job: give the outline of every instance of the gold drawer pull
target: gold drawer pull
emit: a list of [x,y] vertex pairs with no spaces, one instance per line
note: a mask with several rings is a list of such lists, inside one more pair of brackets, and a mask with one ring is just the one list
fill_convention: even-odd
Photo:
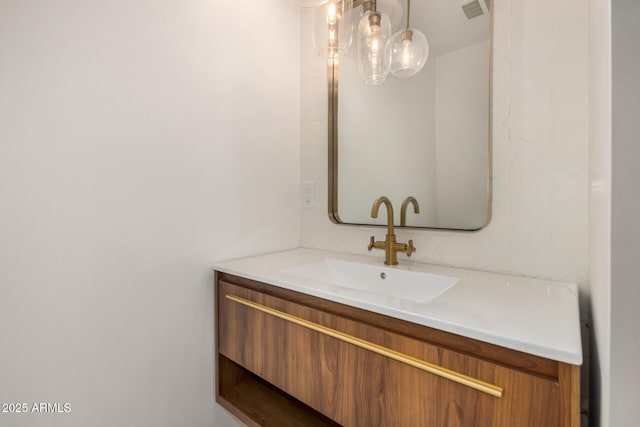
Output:
[[502,398],[503,388],[482,381],[418,359],[385,347],[324,326],[289,314],[237,296],[226,294],[226,298],[235,302],[296,324],[378,354],[455,382],[496,397]]

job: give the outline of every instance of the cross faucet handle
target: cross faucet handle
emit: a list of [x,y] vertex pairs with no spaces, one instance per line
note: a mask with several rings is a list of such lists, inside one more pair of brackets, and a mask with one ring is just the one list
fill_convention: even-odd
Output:
[[414,253],[416,252],[416,249],[414,245],[413,246],[413,241],[412,239],[408,241],[407,250],[406,252],[409,257]]
[[375,238],[372,234],[372,236],[370,236],[370,242],[368,246],[368,251],[371,251],[375,246]]

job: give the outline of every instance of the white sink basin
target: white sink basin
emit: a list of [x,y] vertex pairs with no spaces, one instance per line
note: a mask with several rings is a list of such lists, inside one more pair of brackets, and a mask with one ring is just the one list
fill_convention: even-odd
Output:
[[426,302],[435,298],[449,289],[457,283],[458,279],[453,277],[387,267],[330,259],[325,259],[321,261],[289,267],[280,271],[288,274],[332,284],[338,287],[335,292],[348,296],[358,297],[367,296],[369,300],[373,297],[392,298],[397,298],[414,302]]

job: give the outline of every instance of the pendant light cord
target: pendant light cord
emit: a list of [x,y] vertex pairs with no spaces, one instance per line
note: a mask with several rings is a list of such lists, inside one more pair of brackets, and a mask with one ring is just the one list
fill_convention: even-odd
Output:
[[410,4],[411,0],[407,0],[407,12],[406,27],[407,31],[409,29],[410,11]]

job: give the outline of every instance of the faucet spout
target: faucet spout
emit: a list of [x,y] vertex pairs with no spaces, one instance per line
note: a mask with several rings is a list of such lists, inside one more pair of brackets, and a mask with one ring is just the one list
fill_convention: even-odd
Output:
[[415,215],[420,213],[420,208],[418,202],[416,198],[412,196],[408,196],[403,202],[401,209],[401,219],[400,226],[406,226],[406,217],[408,205],[411,203],[413,206]]
[[389,198],[385,196],[382,196],[374,201],[371,212],[371,218],[377,218],[380,206],[383,204],[385,205],[387,212],[387,225],[388,229],[387,234],[392,236],[394,233],[394,216],[393,207],[391,202]]

